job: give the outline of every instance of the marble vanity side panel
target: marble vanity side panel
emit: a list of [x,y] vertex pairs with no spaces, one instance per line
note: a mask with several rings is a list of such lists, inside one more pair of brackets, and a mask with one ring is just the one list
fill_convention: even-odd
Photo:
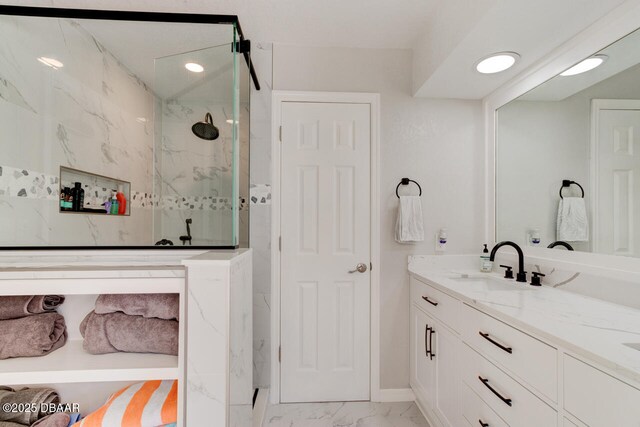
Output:
[[228,344],[229,266],[185,261],[187,272],[187,307],[186,396],[186,426],[208,425],[223,426],[227,425],[228,411]]
[[249,249],[247,252],[231,261],[230,284],[230,306],[229,355],[230,367],[229,376],[230,398],[230,426],[243,426],[242,421],[251,418],[253,394],[252,317],[252,253]]
[[232,260],[230,278],[230,359],[230,388],[231,404],[251,404],[253,396],[252,361],[252,253],[250,248],[246,253]]

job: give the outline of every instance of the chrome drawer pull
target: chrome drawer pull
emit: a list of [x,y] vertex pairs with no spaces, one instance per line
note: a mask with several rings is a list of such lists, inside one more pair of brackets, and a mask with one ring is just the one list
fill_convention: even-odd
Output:
[[481,427],[489,427],[489,424],[488,423],[484,423],[480,418],[478,421]]
[[434,306],[437,306],[438,304],[438,302],[431,301],[428,297],[424,296],[422,296],[422,299],[431,304]]
[[510,354],[512,354],[512,350],[513,351],[511,347],[506,347],[497,342],[491,338],[490,337],[488,333],[484,333],[480,331],[479,330],[479,335],[480,335],[487,340],[493,344],[506,352]]
[[506,404],[509,406],[512,406],[512,400],[504,397],[489,385],[489,380],[485,379],[480,376],[478,376],[479,380],[495,395],[499,398]]

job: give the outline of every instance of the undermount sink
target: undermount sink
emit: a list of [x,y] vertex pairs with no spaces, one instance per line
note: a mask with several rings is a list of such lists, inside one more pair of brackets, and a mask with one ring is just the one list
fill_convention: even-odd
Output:
[[640,343],[626,343],[622,344],[633,349],[636,350],[640,351]]
[[457,282],[473,284],[473,285],[485,290],[529,290],[533,288],[526,283],[517,282],[514,280],[503,279],[487,275],[486,277],[464,274],[458,274],[448,278]]

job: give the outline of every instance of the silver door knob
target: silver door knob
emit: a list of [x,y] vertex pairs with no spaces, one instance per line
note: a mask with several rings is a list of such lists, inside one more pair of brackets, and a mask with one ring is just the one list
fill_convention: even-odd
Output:
[[350,274],[352,274],[356,272],[363,273],[367,271],[367,267],[366,264],[362,263],[358,263],[360,264],[357,264],[356,269],[354,270],[349,271]]

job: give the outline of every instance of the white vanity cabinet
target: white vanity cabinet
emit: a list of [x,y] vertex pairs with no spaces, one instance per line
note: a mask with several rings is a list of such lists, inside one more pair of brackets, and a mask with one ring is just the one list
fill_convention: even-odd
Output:
[[421,275],[411,275],[411,383],[418,405],[433,427],[481,426],[490,427],[640,427],[640,391],[635,381],[618,378],[588,358],[578,356],[550,336],[541,337],[517,316],[499,315],[472,297],[473,293],[460,288],[440,284],[437,277],[421,280]]
[[[419,404],[427,411],[438,418],[440,425],[454,427],[460,425],[461,415],[459,409],[459,399],[458,362],[460,341],[456,334],[443,322],[438,320],[432,315],[434,311],[442,313],[441,317],[447,318],[451,310],[456,310],[458,301],[439,291],[412,278],[412,294],[414,303],[411,307],[411,384],[418,397]],[[447,301],[446,308],[441,306],[441,301]],[[431,314],[425,313],[426,308]]]
[[640,391],[590,365],[571,356],[565,354],[563,358],[564,366],[564,409],[590,427],[606,427],[610,426],[623,427],[635,427],[640,426]]

